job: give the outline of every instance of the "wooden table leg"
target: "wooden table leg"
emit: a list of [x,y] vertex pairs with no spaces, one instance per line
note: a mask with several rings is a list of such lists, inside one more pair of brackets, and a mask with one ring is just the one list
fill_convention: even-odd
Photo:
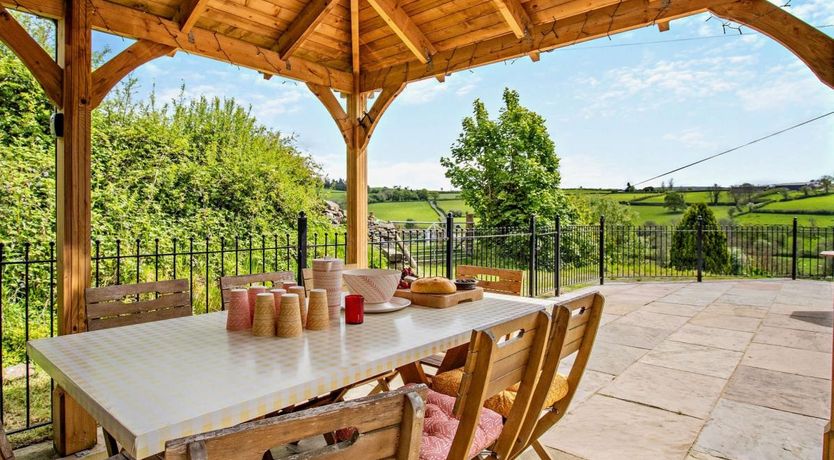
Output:
[[421,365],[418,363],[411,363],[398,368],[398,370],[403,380],[404,384],[412,383],[429,385],[429,380],[423,370]]
[[53,395],[53,426],[54,446],[57,453],[61,456],[67,456],[83,450],[89,449],[95,446],[97,441],[97,425],[95,420],[68,394],[61,387],[56,386]]

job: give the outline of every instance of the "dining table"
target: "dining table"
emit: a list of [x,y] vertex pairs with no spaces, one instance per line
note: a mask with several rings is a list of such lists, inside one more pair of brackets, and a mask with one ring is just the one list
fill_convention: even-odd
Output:
[[403,368],[436,353],[466,344],[473,330],[552,306],[554,301],[486,293],[484,299],[441,309],[412,305],[399,311],[382,314],[366,314],[363,324],[355,325],[333,320],[328,330],[305,330],[300,338],[255,337],[248,331],[227,332],[225,311],[35,340],[27,344],[30,357],[36,363],[135,458],[144,458],[163,452],[167,441],[190,435],[233,426],[365,380],[390,370]]

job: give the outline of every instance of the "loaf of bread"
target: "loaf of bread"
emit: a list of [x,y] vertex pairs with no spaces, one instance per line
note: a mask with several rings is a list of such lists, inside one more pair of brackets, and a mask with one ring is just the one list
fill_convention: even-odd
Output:
[[451,294],[456,292],[456,286],[448,279],[441,277],[432,277],[428,278],[421,278],[411,283],[411,291],[415,293],[430,294]]

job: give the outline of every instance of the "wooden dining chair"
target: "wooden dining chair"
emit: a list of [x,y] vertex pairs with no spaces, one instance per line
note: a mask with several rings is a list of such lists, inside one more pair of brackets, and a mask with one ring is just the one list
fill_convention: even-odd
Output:
[[[558,324],[553,327],[550,314],[543,310],[524,315],[487,328],[473,330],[467,358],[454,402],[450,402],[451,396],[429,390],[428,402],[430,410],[426,419],[423,439],[426,456],[433,458],[446,454],[447,460],[468,460],[486,450],[488,458],[499,459],[507,458],[516,442],[533,396],[552,329],[558,338],[564,340],[569,314],[566,309],[560,309],[553,320]],[[506,418],[491,410],[484,408],[484,402],[511,387],[515,388],[516,392],[511,410]],[[456,423],[457,427],[451,439],[449,431]]]
[[190,316],[192,312],[189,281],[183,279],[90,288],[86,288],[86,316],[87,330],[92,331],[180,317]]
[[[93,331],[188,316],[192,315],[192,308],[189,281],[184,279],[90,288],[85,290],[87,331]],[[116,441],[111,434],[103,430],[108,455],[115,456],[119,454]]]
[[[542,460],[551,458],[538,439],[558,422],[565,414],[578,388],[587,365],[597,333],[605,301],[604,296],[598,292],[592,292],[555,306],[556,310],[560,308],[569,310],[571,314],[564,343],[551,340],[538,383],[531,402],[531,408],[541,408],[541,410],[531,410],[523,424],[516,445],[513,449],[511,459],[520,455],[531,445]],[[548,406],[546,401],[548,392],[555,379],[565,378],[557,374],[561,359],[577,352],[567,378],[567,394]]]
[[[478,280],[478,286],[483,288],[487,292],[515,295],[520,297],[522,290],[523,271],[519,270],[502,269],[467,265],[458,265],[456,268],[456,278],[472,278]],[[449,368],[443,365],[445,353],[438,353],[422,359],[419,361],[424,366],[435,369],[438,373]],[[462,345],[463,349],[457,351],[464,354],[466,345]]]
[[279,287],[285,281],[297,281],[294,273],[287,271],[282,271],[278,272],[269,272],[265,273],[244,275],[224,276],[220,278],[220,282],[221,296],[224,309],[227,309],[229,300],[229,290],[236,288],[245,288],[254,283],[269,283],[273,286]]
[[422,385],[405,387],[389,392],[271,418],[245,423],[232,427],[170,441],[166,443],[165,460],[259,460],[272,457],[267,452],[272,448],[332,432],[349,433],[332,444],[298,454],[294,458],[315,459],[320,458],[349,460],[395,458],[401,460],[418,460],[425,410],[426,387]]
[[522,291],[522,283],[524,272],[521,270],[504,269],[469,265],[457,265],[455,270],[456,278],[473,278],[479,281],[477,285],[488,292],[520,296]]

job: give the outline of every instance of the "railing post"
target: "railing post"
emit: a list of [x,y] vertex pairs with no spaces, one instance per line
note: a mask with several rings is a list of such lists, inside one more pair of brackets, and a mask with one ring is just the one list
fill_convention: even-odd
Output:
[[303,284],[303,269],[306,268],[307,258],[307,218],[305,212],[301,211],[299,214],[297,225],[297,250],[298,248],[297,257],[298,257],[297,264],[297,280]]
[[557,215],[556,220],[555,234],[554,251],[554,276],[555,296],[560,296],[561,280],[561,252],[560,248],[561,244],[561,217]]
[[602,285],[604,284],[605,261],[605,217],[600,215],[599,230],[599,284]]
[[697,234],[696,238],[697,256],[697,282],[702,282],[704,261],[703,256],[703,217],[699,215],[697,221]]
[[528,293],[529,297],[534,297],[536,294],[536,288],[535,284],[536,280],[537,262],[536,237],[537,239],[536,216],[532,215],[529,220],[529,229],[530,233],[529,244],[529,254],[530,260],[528,266]]
[[796,281],[797,277],[798,250],[798,224],[797,219],[798,218],[794,217],[792,223],[792,248],[791,271],[791,279]]
[[450,211],[446,217],[446,249],[445,253],[446,273],[446,279],[453,279],[453,260],[454,238],[454,216]]

